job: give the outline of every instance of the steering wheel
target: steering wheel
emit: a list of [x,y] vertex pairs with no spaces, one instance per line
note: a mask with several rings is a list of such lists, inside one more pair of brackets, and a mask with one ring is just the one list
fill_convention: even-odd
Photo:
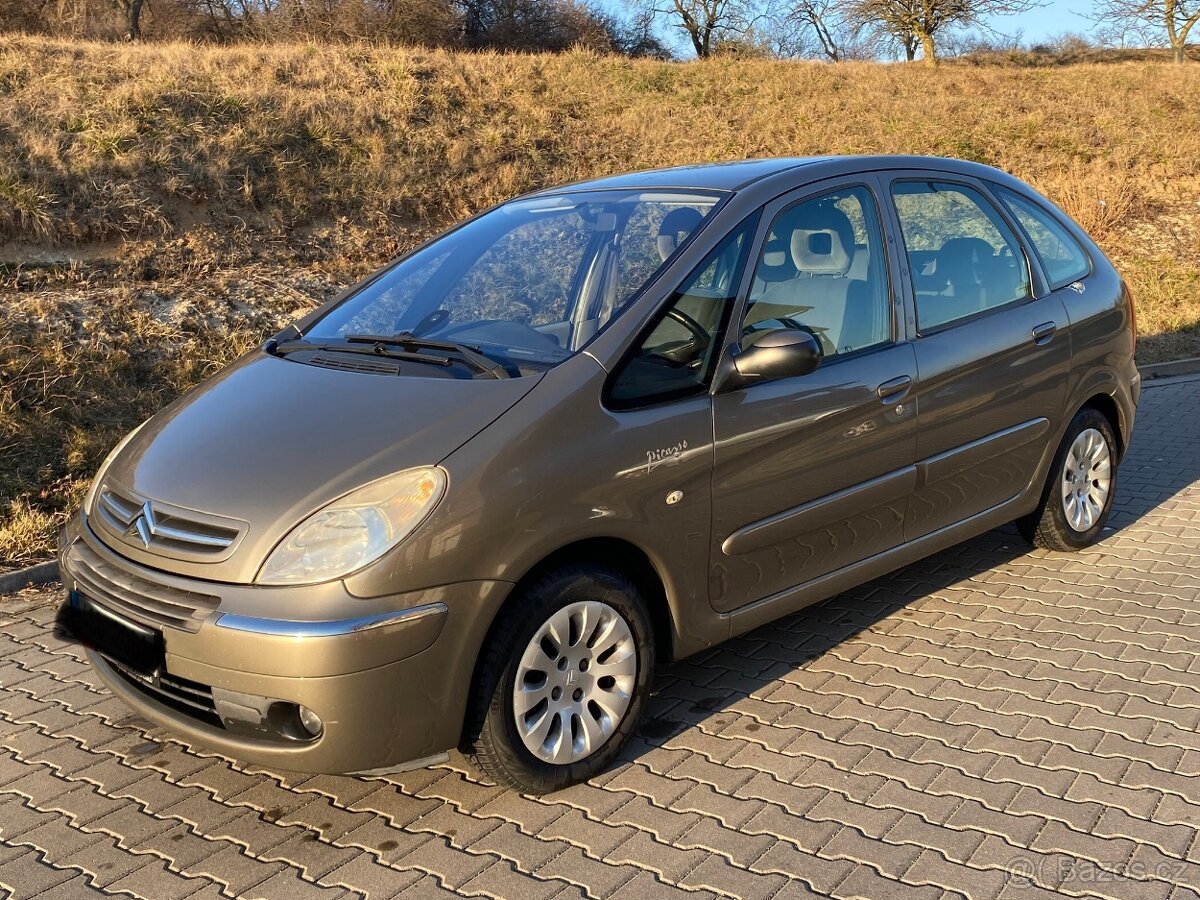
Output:
[[548,350],[560,350],[561,348],[555,339],[523,323],[510,320],[492,319],[485,319],[458,324],[444,330],[443,337],[453,338],[457,335],[467,334],[470,341],[472,332],[481,332],[476,338],[517,347],[526,347],[532,349],[543,347]]
[[706,346],[710,340],[710,336],[707,330],[696,320],[689,315],[672,306],[667,312],[666,316],[679,324],[689,331],[701,346]]

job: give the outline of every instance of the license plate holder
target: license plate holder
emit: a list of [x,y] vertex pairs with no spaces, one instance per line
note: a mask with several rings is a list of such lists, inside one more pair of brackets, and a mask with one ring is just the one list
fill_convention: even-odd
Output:
[[164,641],[161,632],[135,622],[108,609],[77,590],[72,590],[64,610],[68,631],[82,644],[119,664],[133,674],[150,681],[156,680],[164,665],[165,657]]

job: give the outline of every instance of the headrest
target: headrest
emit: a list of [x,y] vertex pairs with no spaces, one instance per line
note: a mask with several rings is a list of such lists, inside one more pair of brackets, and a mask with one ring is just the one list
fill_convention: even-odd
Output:
[[968,260],[977,263],[994,257],[995,249],[988,241],[975,237],[961,237],[945,240],[938,252],[938,258],[956,258]]
[[795,277],[796,271],[789,254],[789,246],[785,239],[772,235],[765,241],[760,264],[755,275],[762,281],[771,283],[787,281]]
[[980,238],[969,237],[947,239],[938,251],[936,259],[936,274],[942,277],[953,279],[960,278],[969,273],[973,276],[980,276],[979,266],[986,261],[994,258],[994,247],[988,242]]
[[792,230],[790,242],[791,257],[796,269],[803,273],[813,275],[844,275],[852,264],[855,246],[853,227],[847,215],[835,206],[823,204],[805,204],[795,210],[794,217],[790,223]]
[[657,238],[657,248],[660,258],[664,262],[672,255],[682,241],[698,227],[703,220],[703,216],[698,210],[688,207],[683,207],[670,211],[663,219],[659,227]]

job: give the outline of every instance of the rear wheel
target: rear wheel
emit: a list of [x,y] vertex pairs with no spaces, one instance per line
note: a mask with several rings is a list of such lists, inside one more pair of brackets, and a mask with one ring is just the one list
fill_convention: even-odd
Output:
[[1111,512],[1117,480],[1117,446],[1109,420],[1096,409],[1088,407],[1077,413],[1069,426],[1053,462],[1039,507],[1034,513],[1019,520],[1018,527],[1035,546],[1060,551],[1075,551],[1094,543],[1098,538]]
[[609,765],[634,730],[643,707],[654,662],[654,643],[649,617],[638,589],[620,573],[602,568],[571,565],[550,571],[526,587],[508,608],[485,646],[478,669],[467,731],[467,749],[478,766],[497,783],[527,793],[546,793],[586,779]]

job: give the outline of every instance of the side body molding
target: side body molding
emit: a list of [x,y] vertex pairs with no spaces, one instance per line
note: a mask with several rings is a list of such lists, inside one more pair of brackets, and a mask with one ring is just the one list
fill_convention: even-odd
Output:
[[[1049,429],[1049,421],[1045,418],[1036,418],[985,436],[979,439],[917,462],[917,480],[915,485],[918,489],[928,484],[952,477],[972,467],[993,459],[1036,441],[1043,440]],[[1014,485],[1013,496],[1019,492],[1025,485]]]
[[735,556],[779,543],[795,536],[814,531],[907,496],[917,486],[917,466],[908,466],[744,526],[727,537],[720,547],[726,556]]

